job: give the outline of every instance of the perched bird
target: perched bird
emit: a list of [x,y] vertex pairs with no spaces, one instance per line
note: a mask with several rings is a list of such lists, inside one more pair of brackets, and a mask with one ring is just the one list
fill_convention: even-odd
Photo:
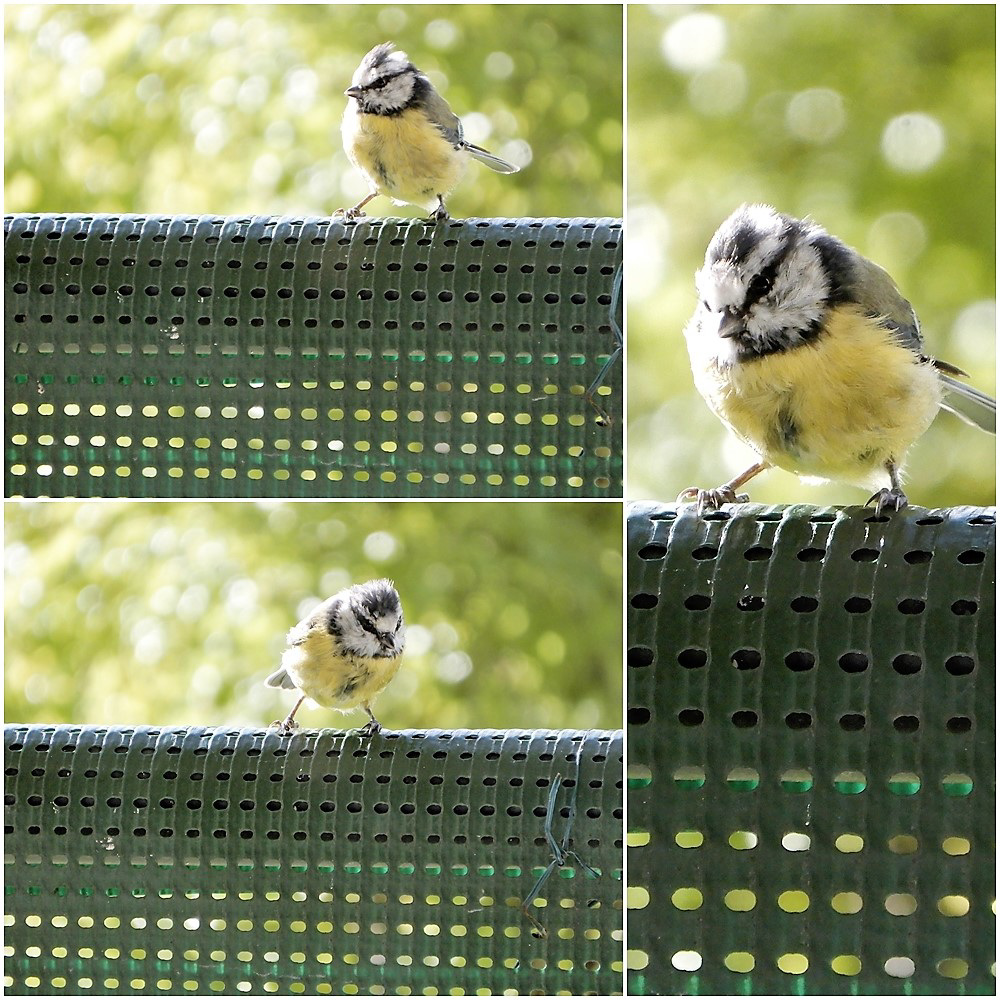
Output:
[[471,156],[499,173],[515,173],[520,168],[463,139],[463,125],[425,75],[410,62],[406,54],[388,42],[376,46],[365,55],[352,79],[352,84],[345,92],[349,99],[340,128],[346,154],[368,181],[370,193],[351,209],[338,209],[336,213],[350,220],[364,215],[363,207],[378,194],[389,196],[395,204],[411,203],[429,210],[434,221],[448,220],[444,199],[458,183]]
[[783,215],[766,205],[742,205],[717,230],[695,279],[700,301],[685,331],[696,386],[716,415],[759,455],[760,461],[718,489],[688,488],[677,501],[696,501],[700,512],[749,499],[736,491],[763,470],[775,465],[807,479],[841,481],[878,490],[870,499],[879,514],[907,506],[900,470],[907,448],[926,431],[941,406],[986,431],[996,433],[996,401],[956,379],[966,373],[924,353],[919,323],[911,306],[884,270],[813,223]]
[[390,579],[377,579],[342,590],[322,603],[287,633],[287,645],[280,667],[266,679],[267,686],[297,690],[302,694],[284,721],[272,723],[284,735],[298,727],[294,715],[306,697],[325,707],[345,712],[361,706],[371,719],[361,733],[372,736],[382,728],[372,711],[371,704],[398,672],[405,643],[405,628],[399,595]]

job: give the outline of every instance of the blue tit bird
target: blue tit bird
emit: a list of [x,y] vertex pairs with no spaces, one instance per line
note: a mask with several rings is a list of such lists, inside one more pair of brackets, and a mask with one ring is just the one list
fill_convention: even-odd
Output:
[[338,209],[336,213],[350,220],[364,216],[363,207],[380,193],[391,198],[395,204],[415,204],[431,211],[431,218],[438,222],[449,218],[444,199],[460,181],[470,156],[502,174],[516,173],[520,168],[465,140],[462,124],[425,75],[410,62],[406,54],[387,41],[368,51],[354,74],[351,85],[345,92],[349,99],[340,128],[346,154],[368,182],[370,193],[351,209]]
[[925,353],[918,318],[887,272],[812,222],[789,217],[767,205],[742,205],[716,230],[695,280],[700,301],[684,332],[697,388],[717,416],[759,455],[759,462],[717,489],[688,488],[677,501],[697,501],[699,512],[749,499],[736,491],[760,472],[774,465],[812,481],[841,481],[878,490],[870,499],[878,513],[901,510],[908,502],[902,486],[902,464],[908,448],[925,432],[941,407],[988,432],[996,433],[996,403],[991,397],[957,380],[966,373]]
[[382,729],[371,708],[374,698],[392,681],[400,666],[406,634],[400,597],[391,580],[377,579],[342,590],[319,605],[288,632],[280,667],[266,679],[266,686],[300,691],[300,697],[284,720],[272,723],[284,735],[299,727],[293,716],[307,697],[322,706],[345,712],[362,707],[370,720],[362,731],[362,735],[373,735]]

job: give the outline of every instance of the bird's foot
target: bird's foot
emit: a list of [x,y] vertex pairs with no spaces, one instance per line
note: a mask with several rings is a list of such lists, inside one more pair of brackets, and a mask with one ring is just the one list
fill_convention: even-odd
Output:
[[749,494],[737,494],[734,488],[727,484],[714,489],[704,489],[693,487],[685,489],[677,498],[677,503],[685,503],[696,502],[698,515],[700,516],[707,512],[718,510],[726,503],[747,503],[749,499]]
[[444,204],[443,200],[439,197],[438,201],[438,205],[430,215],[428,216],[429,220],[436,222],[435,223],[448,221],[450,216]]
[[299,723],[294,720],[291,720],[287,719],[274,721],[267,727],[270,729],[276,729],[278,735],[283,736],[291,735],[300,728]]
[[369,738],[381,732],[383,727],[377,720],[371,719],[367,724],[356,731],[358,736]]
[[333,212],[333,218],[341,217],[346,221],[353,221],[366,216],[366,214],[360,206],[356,206],[347,209],[340,208]]
[[865,506],[875,504],[875,516],[880,516],[885,512],[893,513],[901,510],[908,505],[908,500],[904,492],[897,488],[882,488],[870,497]]

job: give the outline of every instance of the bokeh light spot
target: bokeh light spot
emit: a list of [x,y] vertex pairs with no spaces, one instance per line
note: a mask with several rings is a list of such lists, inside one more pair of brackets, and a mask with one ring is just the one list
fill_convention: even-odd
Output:
[[907,113],[891,119],[883,132],[881,143],[883,155],[890,166],[899,171],[913,173],[925,171],[934,165],[943,154],[946,144],[946,134],[943,127],[935,117],[922,113]]

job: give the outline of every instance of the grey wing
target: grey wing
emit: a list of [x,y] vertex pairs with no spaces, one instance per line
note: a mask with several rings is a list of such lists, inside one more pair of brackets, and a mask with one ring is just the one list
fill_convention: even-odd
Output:
[[883,319],[888,327],[893,330],[901,344],[922,356],[923,352],[923,342],[918,319],[910,303],[902,295],[890,275],[875,263],[857,254],[854,259],[854,295],[857,302],[869,315]]
[[445,100],[435,91],[431,88],[424,101],[423,108],[429,120],[441,131],[444,136],[453,146],[457,148],[463,145],[463,129],[460,119],[453,113]]
[[428,118],[454,147],[465,149],[469,154],[495,171],[501,173],[516,173],[520,168],[510,163],[482,148],[464,140],[464,131],[460,119],[453,113],[445,100],[431,88],[424,100],[423,108]]
[[296,689],[296,685],[292,680],[285,669],[281,667],[268,676],[265,681],[266,686],[275,688],[292,689]]
[[944,398],[941,405],[964,421],[991,433],[996,434],[996,401],[981,391],[960,382],[948,375],[942,374],[940,377],[945,390]]
[[923,359],[930,360],[939,371],[944,390],[942,406],[966,422],[992,433],[996,434],[996,402],[986,394],[952,377],[966,374],[951,364],[935,359],[926,359],[918,320],[910,303],[904,298],[887,272],[872,262],[860,257],[856,260],[855,291],[857,300],[870,315],[883,317],[901,343]]
[[462,145],[473,157],[495,171],[504,174],[508,174],[518,172],[520,168],[471,143],[466,142]]

